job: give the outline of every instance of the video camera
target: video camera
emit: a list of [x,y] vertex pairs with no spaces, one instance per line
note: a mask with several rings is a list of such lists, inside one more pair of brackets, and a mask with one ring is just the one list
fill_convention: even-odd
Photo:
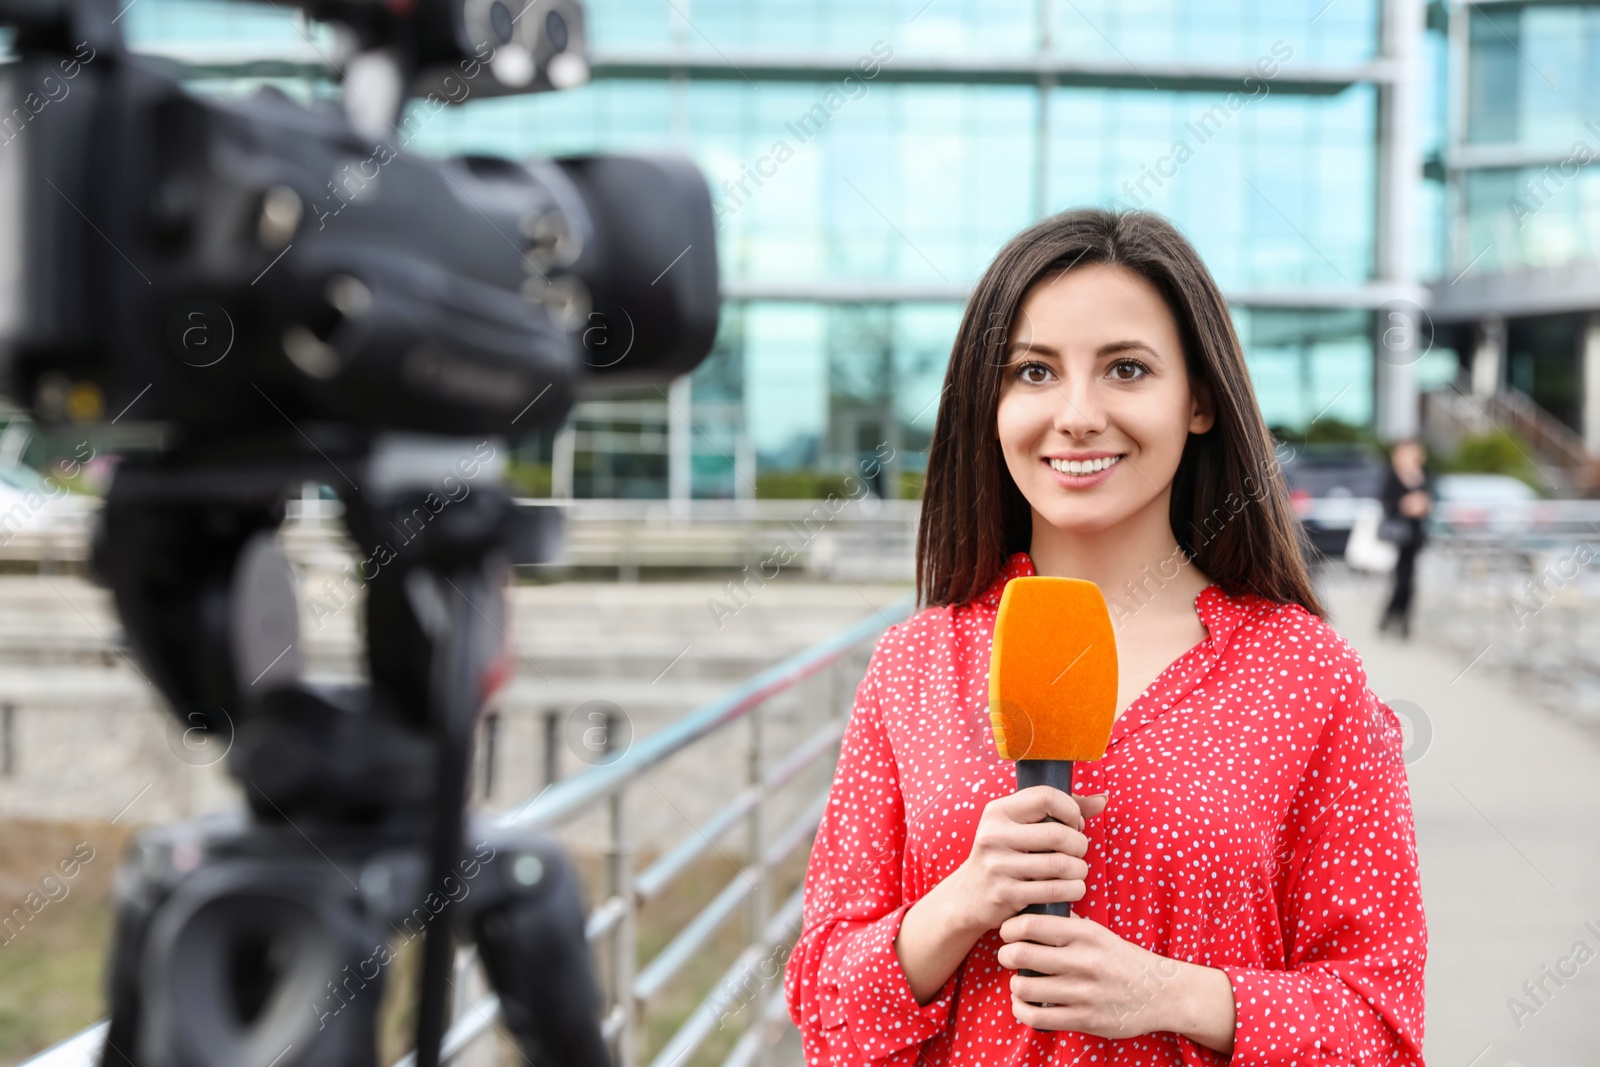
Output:
[[[91,569],[110,588],[141,667],[190,734],[223,747],[250,811],[142,833],[119,874],[106,1067],[375,1067],[374,1024],[391,941],[404,931],[424,935],[417,1019],[417,1067],[438,1064],[456,933],[472,935],[524,1057],[542,1066],[606,1063],[576,878],[547,840],[465,813],[467,769],[477,713],[506,676],[503,589],[511,564],[549,559],[560,540],[554,509],[518,508],[500,487],[440,494],[470,457],[562,422],[577,396],[666,381],[690,370],[709,352],[719,314],[714,229],[708,187],[694,165],[676,157],[594,156],[567,159],[421,158],[392,143],[409,99],[438,103],[574,87],[588,80],[586,20],[575,0],[307,0],[300,9],[338,32],[343,108],[306,106],[271,88],[240,99],[195,96],[166,63],[128,52],[112,0],[0,0],[15,59],[0,66],[0,364],[8,390],[44,424],[155,423],[164,446],[119,464],[95,533]],[[274,540],[289,496],[306,480],[333,486],[365,566],[365,681],[334,686],[301,678],[294,575]]]

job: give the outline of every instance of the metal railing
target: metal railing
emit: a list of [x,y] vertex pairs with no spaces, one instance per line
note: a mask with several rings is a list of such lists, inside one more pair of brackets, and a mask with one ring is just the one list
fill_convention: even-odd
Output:
[[[741,908],[747,911],[751,935],[740,954],[651,1061],[650,1067],[666,1067],[683,1062],[715,1028],[739,991],[758,979],[752,1021],[724,1063],[724,1067],[763,1063],[773,1041],[774,1001],[781,1006],[781,985],[758,973],[763,961],[772,958],[801,924],[801,890],[773,907],[773,871],[803,845],[820,820],[826,800],[825,790],[806,804],[801,814],[775,833],[768,833],[767,799],[837,747],[850,711],[839,668],[848,654],[912,612],[915,598],[906,597],[872,616],[763,671],[721,697],[636,744],[619,759],[552,786],[520,810],[502,819],[503,824],[551,830],[605,803],[609,822],[605,898],[590,914],[586,933],[607,961],[607,1010],[602,1029],[613,1048],[615,1067],[636,1067],[636,1027],[644,1011]],[[634,845],[626,817],[626,793],[642,776],[693,745],[743,719],[751,724],[745,762],[746,787],[678,844],[641,871],[633,870]],[[747,830],[746,865],[641,968],[636,943],[638,909],[663,895],[690,866],[742,822]],[[823,671],[832,672],[831,712],[822,726],[770,766],[764,758],[760,711],[770,698]],[[498,1003],[491,995],[462,1013],[446,1035],[446,1062],[489,1031]]]
[[1437,536],[1418,559],[1417,606],[1412,626],[1417,637],[1453,652],[1462,672],[1502,671],[1513,679],[1519,693],[1561,715],[1591,727],[1600,727],[1600,661],[1594,653],[1600,642],[1600,527],[1600,520],[1581,531],[1569,531],[1565,537],[1533,540],[1525,536]]
[[[849,715],[853,684],[846,685],[852,655],[914,610],[914,597],[908,595],[860,622],[756,674],[726,694],[638,742],[619,758],[554,785],[499,820],[502,825],[553,830],[603,806],[609,820],[603,898],[587,918],[586,934],[603,966],[606,1014],[601,1025],[617,1067],[638,1067],[638,1027],[646,1011],[729,921],[745,910],[749,933],[741,952],[649,1063],[649,1067],[669,1067],[686,1062],[736,1004],[755,1008],[723,1067],[765,1065],[788,1023],[781,983],[761,968],[784,950],[803,918],[800,888],[774,906],[774,871],[806,843],[826,807],[826,788],[804,803],[799,815],[774,832],[768,827],[769,798],[837,748]],[[741,720],[750,724],[743,789],[688,835],[642,870],[634,870],[635,847],[626,813],[628,792],[646,773]],[[640,959],[637,940],[639,909],[664,895],[720,838],[742,825],[746,828],[745,866],[647,962]],[[765,759],[761,712],[770,699],[826,671],[830,706],[823,725],[774,762]],[[493,1035],[499,999],[491,994],[459,1008],[443,1042],[442,1062],[450,1063],[477,1042]],[[102,1023],[26,1063],[23,1067],[86,1067],[98,1055]],[[411,1067],[415,1058],[409,1054],[394,1067]],[[462,950],[458,964],[470,964],[470,950]]]

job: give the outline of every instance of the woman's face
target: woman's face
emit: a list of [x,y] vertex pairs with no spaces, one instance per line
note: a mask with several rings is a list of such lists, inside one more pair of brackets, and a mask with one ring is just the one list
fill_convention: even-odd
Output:
[[1024,299],[1012,328],[998,411],[998,435],[1009,472],[1034,512],[1059,529],[1086,533],[1108,529],[1147,508],[1158,497],[1166,501],[1188,434],[1209,431],[1214,418],[1191,390],[1176,322],[1163,299],[1149,283],[1122,267],[1096,263],[1039,281]]

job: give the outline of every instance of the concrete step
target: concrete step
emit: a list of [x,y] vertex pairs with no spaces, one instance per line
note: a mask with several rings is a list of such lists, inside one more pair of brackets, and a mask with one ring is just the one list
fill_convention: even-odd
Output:
[[[904,595],[903,587],[873,585],[844,589],[830,585],[772,582],[736,597],[725,582],[676,582],[672,583],[523,585],[511,589],[510,619],[504,629],[514,649],[516,673],[538,681],[611,679],[653,682],[669,673],[676,680],[733,684]],[[130,650],[108,592],[79,579],[43,576],[0,577],[0,669],[43,667],[114,670],[125,666]],[[354,600],[328,615],[312,613],[314,582],[302,590],[302,656],[310,672],[357,674],[361,649],[361,604]],[[724,607],[717,616],[705,607],[712,598]]]
[[[769,583],[718,628],[704,608],[717,583],[522,585],[512,591],[512,621],[506,628],[519,653],[513,678],[488,709],[496,714],[492,751],[481,731],[474,802],[490,808],[521,804],[544,787],[552,762],[561,778],[578,773],[599,758],[583,741],[593,722],[587,713],[615,706],[617,744],[637,743],[676,722],[772,663],[859,621],[904,595],[903,585]],[[161,821],[234,806],[242,801],[220,754],[186,751],[182,725],[115,642],[120,630],[105,592],[74,578],[0,578],[0,698],[11,734],[12,774],[0,779],[0,814],[57,819],[112,818],[130,804],[129,821]],[[651,772],[629,793],[627,816],[641,840],[663,848],[687,836],[742,787],[748,768],[751,731],[740,722]],[[760,736],[769,761],[781,759],[851,698],[866,661],[863,648],[835,676],[811,678],[768,702]],[[303,652],[309,675],[354,676],[360,611],[350,608],[306,632]],[[562,832],[575,848],[603,841],[603,812]],[[825,761],[771,814],[776,826],[791,816],[803,789],[826,784]]]

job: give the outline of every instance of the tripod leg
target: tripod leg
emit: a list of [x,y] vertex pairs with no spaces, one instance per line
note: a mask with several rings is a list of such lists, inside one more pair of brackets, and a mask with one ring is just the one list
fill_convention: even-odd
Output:
[[504,1019],[533,1067],[610,1067],[610,1057],[600,1032],[601,997],[584,931],[585,912],[578,878],[560,849],[540,835],[495,829],[481,834],[496,850],[479,880],[469,921],[486,970],[500,999]]

